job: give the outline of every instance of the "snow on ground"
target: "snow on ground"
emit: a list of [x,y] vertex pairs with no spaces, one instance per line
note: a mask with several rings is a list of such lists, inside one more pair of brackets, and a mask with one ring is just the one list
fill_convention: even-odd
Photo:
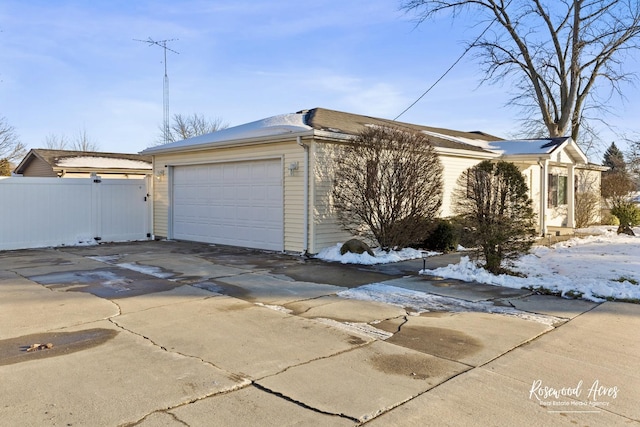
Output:
[[[535,245],[529,253],[515,261],[511,269],[526,277],[519,277],[508,275],[494,275],[481,268],[468,256],[463,256],[458,264],[452,264],[446,267],[422,271],[422,274],[514,288],[525,288],[547,290],[568,297],[577,297],[601,303],[607,299],[640,300],[640,228],[634,230],[638,236],[616,235],[616,226],[602,226],[576,231],[591,235],[584,237],[578,237],[546,247]],[[381,251],[376,251],[376,256],[348,254],[341,256],[339,252],[340,244],[320,252],[317,258],[345,263],[372,264],[394,262],[421,257],[421,251],[410,249],[399,252],[391,252],[387,254]],[[399,303],[395,300],[398,290],[378,287],[374,289],[377,300],[408,306],[406,301]],[[424,293],[420,296],[414,296],[409,298],[424,298]],[[413,306],[420,311],[420,304]],[[361,289],[365,294],[370,290]],[[345,291],[345,297],[351,291]],[[430,301],[432,308],[434,301]]]
[[420,272],[425,274],[514,288],[544,289],[570,297],[578,297],[597,302],[602,302],[608,298],[621,299],[640,299],[640,236],[617,235],[614,230],[595,230],[602,234],[573,239],[555,244],[550,247],[536,246],[529,253],[514,262],[512,269],[527,277],[517,277],[506,275],[493,275],[478,266],[468,257],[463,257],[459,264]]
[[[357,264],[368,265],[392,263],[406,260],[422,258],[422,251],[410,248],[406,248],[399,251],[392,251],[386,252],[379,248],[372,249],[374,253],[375,257],[370,256],[366,252],[362,254],[348,253],[341,255],[340,250],[343,244],[339,243],[337,245],[323,249],[314,257],[320,259],[327,261],[333,261],[340,262],[344,264]],[[439,252],[428,252],[429,256],[437,255]]]
[[93,256],[87,257],[91,259],[134,271],[149,275],[160,278],[172,280],[173,279],[169,279],[175,274],[163,271],[160,267],[143,265],[135,263],[118,263],[118,261],[121,257],[121,255],[112,255],[110,256]]

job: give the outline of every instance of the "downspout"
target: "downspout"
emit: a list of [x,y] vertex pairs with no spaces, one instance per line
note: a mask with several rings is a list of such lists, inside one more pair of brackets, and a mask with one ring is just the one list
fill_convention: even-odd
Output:
[[309,220],[309,156],[310,158],[309,150],[309,146],[303,143],[301,136],[297,136],[297,144],[303,148],[305,152],[304,165],[304,191],[303,189],[304,205],[303,220],[304,224],[303,229],[303,254],[307,255],[308,251]]
[[152,174],[147,176],[147,202],[150,203],[150,208],[148,205],[148,209],[150,209],[149,218],[149,222],[150,234],[149,236],[150,240],[155,240],[155,231],[154,227],[155,217],[154,213],[155,211],[155,188],[156,166],[155,155],[152,159]]
[[546,236],[547,232],[547,225],[546,221],[547,207],[548,181],[548,159],[543,160],[539,158],[538,163],[541,169],[540,190],[540,231],[542,237]]

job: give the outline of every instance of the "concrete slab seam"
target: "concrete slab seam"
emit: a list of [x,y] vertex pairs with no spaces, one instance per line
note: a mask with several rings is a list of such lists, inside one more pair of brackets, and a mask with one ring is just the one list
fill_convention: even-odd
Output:
[[355,350],[368,346],[377,341],[372,339],[371,341],[360,344],[332,354],[315,358],[296,364],[291,365],[275,373],[266,375],[262,377],[257,378],[252,381],[259,381],[268,378],[277,376],[286,372],[291,369],[307,365],[317,361],[328,359],[337,356],[348,353]]
[[306,404],[303,402],[294,399],[284,394],[270,389],[258,383],[254,382],[254,386],[258,389],[265,392],[283,399],[287,401],[295,404],[306,409],[325,415],[335,416],[349,420],[358,423],[362,422],[359,419],[340,413],[341,414],[324,411]]
[[[446,379],[440,383],[435,385],[432,387],[406,399],[404,401],[398,402],[392,406],[378,410],[372,417],[362,420],[357,420],[361,423],[358,425],[365,425],[370,422],[374,420],[380,416],[385,414],[396,409],[413,400],[447,383],[451,380],[457,377],[472,371],[478,368],[474,367],[468,365],[469,369],[459,372]],[[464,363],[458,362],[459,363],[465,365]]]
[[252,381],[248,380],[246,383],[241,383],[223,390],[213,392],[200,397],[195,398],[188,401],[179,403],[170,407],[163,409],[158,409],[148,413],[138,420],[131,422],[122,424],[118,427],[131,427],[136,426],[155,413],[166,413],[182,424],[189,426],[189,424],[178,418],[178,416],[171,411],[215,396],[227,394],[253,385]]

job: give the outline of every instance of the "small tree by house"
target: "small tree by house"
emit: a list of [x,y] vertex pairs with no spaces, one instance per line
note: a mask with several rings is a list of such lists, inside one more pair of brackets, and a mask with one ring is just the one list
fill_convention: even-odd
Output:
[[469,231],[471,240],[485,260],[484,268],[495,274],[504,272],[503,261],[516,258],[529,250],[533,242],[534,232],[534,214],[525,179],[517,167],[512,163],[501,161],[495,163],[486,160],[462,173],[454,191],[454,210],[461,218]]
[[609,173],[626,172],[627,168],[623,153],[619,149],[613,141],[605,152],[603,158],[603,165],[609,167]]
[[600,188],[600,182],[598,175],[588,169],[586,170],[580,170],[576,175],[575,210],[575,228],[583,228],[598,223],[601,217]]
[[354,235],[374,240],[384,249],[400,248],[424,239],[429,231],[424,228],[425,221],[436,217],[442,204],[442,165],[426,135],[405,129],[381,127],[367,127],[350,142],[340,146],[335,154],[334,166],[335,172],[332,194],[334,207],[341,227]]
[[0,176],[11,176],[11,172],[12,168],[10,163],[8,159],[4,158],[3,158],[1,159],[0,160]]
[[620,225],[636,225],[640,224],[640,210],[633,202],[633,193],[636,189],[636,184],[631,174],[628,170],[622,153],[613,142],[605,153],[602,164],[611,168],[602,174],[601,194],[611,214],[615,216],[619,219]]

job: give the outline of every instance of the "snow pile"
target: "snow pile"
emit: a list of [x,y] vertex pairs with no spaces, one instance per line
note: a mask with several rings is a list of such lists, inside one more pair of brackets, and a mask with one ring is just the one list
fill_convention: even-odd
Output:
[[[379,248],[373,249],[374,257],[366,253],[360,254],[351,253],[339,254],[342,244],[340,243],[334,246],[326,248],[320,251],[315,257],[325,261],[333,261],[340,262],[344,264],[361,264],[365,265],[384,264],[413,259],[417,259],[422,257],[422,251],[410,248],[406,248],[399,251],[391,251],[387,252]],[[438,252],[427,252],[428,256],[438,255]]]
[[506,275],[494,275],[479,267],[465,255],[458,264],[420,272],[424,274],[514,288],[546,289],[564,296],[578,297],[597,302],[603,302],[606,298],[625,299],[640,299],[640,237],[618,235],[614,232],[606,230],[600,235],[576,238],[556,244],[551,247],[536,246],[526,255],[515,261],[512,269],[527,277],[517,277]]
[[[511,269],[525,276],[494,275],[483,269],[467,256],[463,256],[458,264],[452,264],[446,267],[421,271],[422,274],[519,289],[537,289],[547,291],[567,297],[576,297],[598,302],[608,299],[629,300],[640,300],[640,227],[634,230],[638,236],[616,235],[617,226],[599,226],[575,231],[591,235],[558,243],[550,247],[536,246],[529,253],[514,262]],[[423,293],[388,287],[382,288],[378,285],[371,289],[364,287],[343,292],[341,296],[360,299],[364,298],[413,308],[434,310],[450,306],[451,302],[446,300],[441,307],[439,300]],[[421,258],[422,251],[411,249],[386,253],[379,249],[374,250],[376,256],[352,254],[340,255],[341,244],[323,250],[317,255],[319,259],[344,263],[372,265]],[[428,252],[428,256],[435,256],[438,252]],[[459,251],[465,250],[459,246]]]

